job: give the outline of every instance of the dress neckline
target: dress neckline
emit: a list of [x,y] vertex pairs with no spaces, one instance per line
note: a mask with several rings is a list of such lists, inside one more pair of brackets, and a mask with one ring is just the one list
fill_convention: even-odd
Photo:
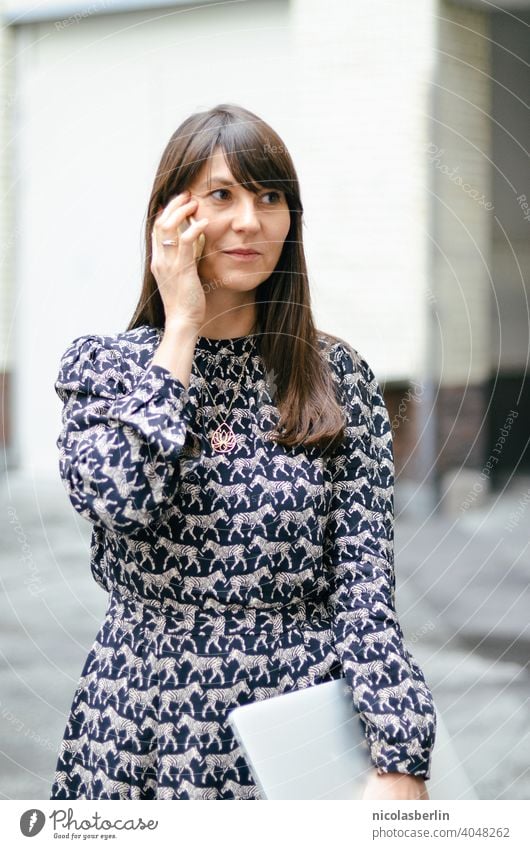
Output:
[[202,336],[197,336],[196,346],[196,350],[215,354],[223,352],[234,355],[240,355],[254,348],[259,334],[253,333],[241,336],[224,338],[219,339]]
[[[222,338],[212,338],[200,335],[196,339],[195,350],[202,353],[211,354],[217,354],[224,353],[225,355],[240,356],[255,349],[260,333],[256,332],[241,336]],[[163,328],[155,328],[160,339],[163,334]]]

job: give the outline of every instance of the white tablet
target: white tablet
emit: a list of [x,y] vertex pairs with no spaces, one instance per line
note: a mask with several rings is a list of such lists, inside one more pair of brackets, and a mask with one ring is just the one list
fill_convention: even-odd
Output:
[[[364,730],[353,704],[351,689],[342,678],[243,705],[231,710],[227,717],[263,799],[361,799],[367,777],[375,768],[371,760]],[[456,752],[437,708],[437,731],[431,766],[431,777],[426,783],[430,799],[478,799]]]

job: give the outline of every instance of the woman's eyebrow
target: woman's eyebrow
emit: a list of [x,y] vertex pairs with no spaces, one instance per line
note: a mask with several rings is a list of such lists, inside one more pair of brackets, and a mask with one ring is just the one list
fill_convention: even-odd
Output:
[[[247,184],[246,182],[242,183],[236,183],[228,178],[220,176],[212,176],[210,181],[206,180],[199,186],[199,190],[208,188],[212,184],[235,187],[241,186],[245,187]],[[257,184],[258,186],[261,184]]]
[[227,178],[219,176],[214,176],[210,178],[210,181],[206,180],[201,184],[200,188],[207,188],[211,183],[215,183],[228,186],[232,186],[239,185]]

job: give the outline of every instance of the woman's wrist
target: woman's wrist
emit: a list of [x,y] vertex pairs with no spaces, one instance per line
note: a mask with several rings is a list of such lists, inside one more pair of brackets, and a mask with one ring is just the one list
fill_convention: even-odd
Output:
[[377,769],[370,774],[364,790],[363,799],[397,799],[428,800],[429,798],[424,778],[410,773],[388,772],[381,772]]
[[386,772],[377,770],[377,775],[381,777],[390,777],[408,779],[412,779],[418,782],[424,783],[424,777],[420,776],[410,773],[403,773],[395,771],[390,771]]

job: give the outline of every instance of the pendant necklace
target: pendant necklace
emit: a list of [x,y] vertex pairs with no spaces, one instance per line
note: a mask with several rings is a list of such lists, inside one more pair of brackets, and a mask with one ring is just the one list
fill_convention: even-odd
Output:
[[[226,418],[217,427],[211,436],[208,437],[212,449],[217,453],[228,453],[234,449],[238,443],[238,439],[227,421],[234,402],[238,394],[247,361],[251,352],[249,349],[245,358],[237,386],[230,406],[226,414]],[[214,408],[218,409],[207,385],[206,381],[203,376],[204,384],[212,401]],[[202,378],[202,373],[196,364],[198,370]]]

